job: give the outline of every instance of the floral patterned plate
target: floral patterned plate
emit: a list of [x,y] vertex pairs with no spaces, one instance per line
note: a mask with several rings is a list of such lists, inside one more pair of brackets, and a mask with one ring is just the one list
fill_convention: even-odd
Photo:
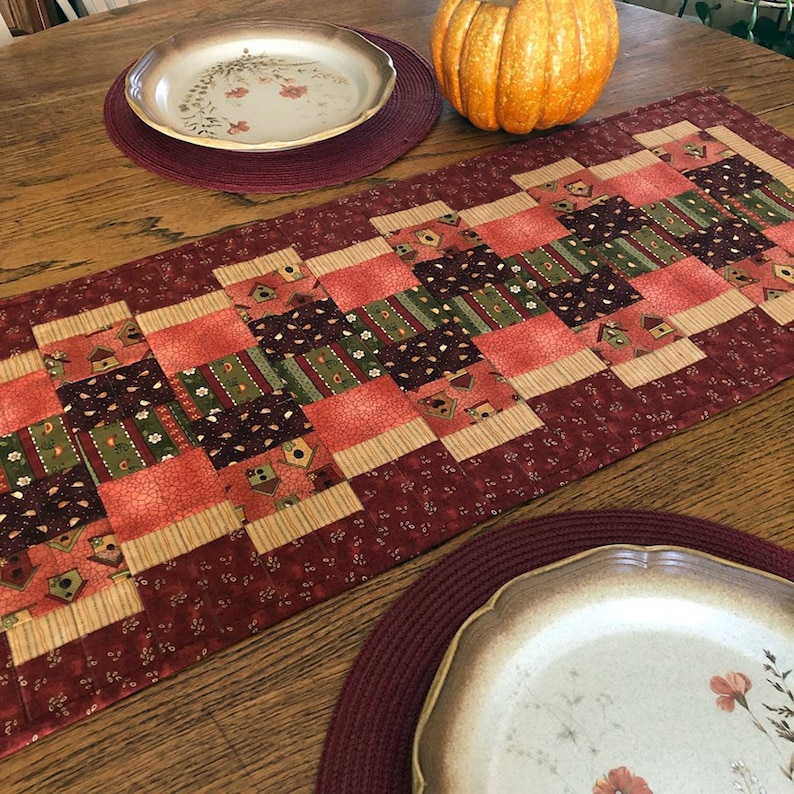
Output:
[[149,49],[128,71],[124,93],[131,108],[145,123],[166,135],[203,146],[232,150],[276,150],[294,148],[339,135],[371,118],[387,101],[395,86],[396,74],[390,55],[354,31],[323,22],[299,20],[262,20],[227,23],[181,32]]
[[794,792],[794,583],[683,548],[609,545],[511,580],[463,624],[443,658],[420,717],[413,748],[414,792],[598,794],[645,794],[666,792],[751,793]]

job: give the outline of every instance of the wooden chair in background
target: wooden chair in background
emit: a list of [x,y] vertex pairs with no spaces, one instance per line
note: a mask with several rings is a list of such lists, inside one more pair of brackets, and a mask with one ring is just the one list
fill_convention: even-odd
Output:
[[12,36],[31,34],[45,29],[57,23],[58,17],[53,0],[0,0],[0,13]]
[[9,27],[4,17],[0,13],[0,46],[9,43],[12,39],[12,35]]
[[6,43],[13,37],[35,33],[53,26],[64,20],[68,21],[77,19],[78,15],[69,0],[0,0],[0,44]]
[[141,2],[144,0],[0,0],[0,44],[5,43],[13,37],[37,32],[62,22],[75,20],[80,17],[110,11]]

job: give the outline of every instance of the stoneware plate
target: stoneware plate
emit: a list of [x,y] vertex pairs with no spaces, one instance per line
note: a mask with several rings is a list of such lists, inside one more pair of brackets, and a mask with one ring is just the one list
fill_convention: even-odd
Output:
[[609,546],[596,549],[510,581],[463,624],[447,651],[430,690],[415,735],[413,758],[414,792],[526,794],[532,792],[615,794],[662,794],[668,792],[794,792],[794,673],[788,674],[794,665],[794,583],[693,551],[670,547]]
[[124,90],[129,106],[143,121],[163,134],[199,145],[230,150],[275,150],[295,148],[339,135],[372,117],[387,101],[393,90],[397,73],[389,55],[357,32],[323,22],[296,20],[263,20],[227,23],[181,32],[151,48],[129,69]]

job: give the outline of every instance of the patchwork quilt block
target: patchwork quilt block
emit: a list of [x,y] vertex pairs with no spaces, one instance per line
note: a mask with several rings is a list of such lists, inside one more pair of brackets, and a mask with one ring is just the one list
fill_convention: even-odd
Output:
[[[794,147],[789,140],[712,91],[702,91],[540,138],[390,186],[234,230],[93,277],[0,302],[0,732],[5,753],[147,686],[212,652],[375,575],[481,522],[768,389],[794,372]],[[434,184],[457,187],[434,194]]]

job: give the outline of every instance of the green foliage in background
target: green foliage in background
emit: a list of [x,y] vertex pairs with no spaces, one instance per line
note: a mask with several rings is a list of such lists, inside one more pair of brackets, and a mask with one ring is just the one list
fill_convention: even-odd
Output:
[[710,6],[707,2],[700,1],[695,4],[695,9],[698,16],[704,25],[711,26],[713,21],[713,12],[718,10],[722,7],[720,2]]
[[786,8],[783,18],[785,22],[783,31],[772,18],[758,15],[760,0],[754,0],[749,21],[741,20],[731,25],[728,29],[731,34],[757,43],[761,46],[774,50],[789,57],[794,57],[794,42],[790,37],[786,38],[785,27],[791,21],[794,10],[794,0],[786,0]]

